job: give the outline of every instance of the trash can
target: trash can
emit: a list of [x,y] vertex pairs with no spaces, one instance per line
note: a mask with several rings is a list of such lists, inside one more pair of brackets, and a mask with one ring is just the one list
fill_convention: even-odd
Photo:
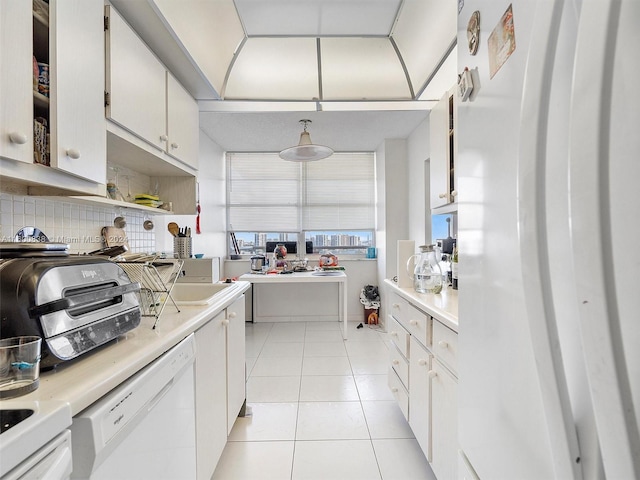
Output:
[[378,311],[380,307],[380,298],[378,288],[377,286],[367,285],[361,290],[360,301],[364,307],[364,319],[363,323],[369,325],[378,325]]
[[377,325],[378,323],[378,309],[376,308],[366,308],[365,306],[364,313],[364,319],[363,323],[366,324],[373,325]]

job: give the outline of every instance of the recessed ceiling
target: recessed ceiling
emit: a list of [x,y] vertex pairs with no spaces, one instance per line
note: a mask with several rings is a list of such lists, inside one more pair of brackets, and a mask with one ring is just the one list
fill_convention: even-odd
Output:
[[278,151],[297,143],[300,118],[310,118],[313,122],[309,129],[314,143],[324,143],[339,151],[372,151],[386,138],[405,138],[427,115],[432,103],[454,84],[456,79],[455,42],[457,26],[457,2],[450,0],[162,0],[110,0],[200,103],[202,130],[225,150],[248,151]]

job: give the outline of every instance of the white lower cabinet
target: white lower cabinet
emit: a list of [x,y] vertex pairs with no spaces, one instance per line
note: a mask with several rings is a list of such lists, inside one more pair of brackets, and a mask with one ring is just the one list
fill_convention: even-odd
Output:
[[390,365],[388,376],[388,383],[420,446],[438,480],[457,480],[458,460],[457,423],[457,333],[438,320],[437,314],[429,315],[425,311],[433,311],[432,305],[424,306],[410,295],[401,295],[402,289],[394,287],[390,288],[387,321],[389,335]]
[[246,397],[245,322],[245,296],[243,295],[226,309],[225,319],[226,341],[227,373],[226,371],[227,385],[227,434],[230,432],[238,415],[244,404]]
[[409,396],[410,410],[409,423],[420,446],[425,456],[429,462],[432,462],[431,437],[431,389],[430,374],[432,359],[431,353],[412,336],[410,342],[411,359],[409,365],[409,375],[411,380]]
[[228,435],[245,401],[245,337],[244,312],[245,296],[242,295],[223,311],[215,316],[195,333],[197,353],[195,367],[196,403],[196,440],[197,480],[209,480],[212,476],[226,443]]
[[196,386],[196,440],[197,480],[210,480],[227,441],[227,410],[226,385],[225,329],[222,323],[225,318],[225,312],[221,312],[195,333],[197,353],[195,366]]
[[432,398],[432,456],[431,465],[434,472],[439,480],[456,479],[457,475],[458,452],[457,433],[457,378],[436,359],[430,374],[431,378]]

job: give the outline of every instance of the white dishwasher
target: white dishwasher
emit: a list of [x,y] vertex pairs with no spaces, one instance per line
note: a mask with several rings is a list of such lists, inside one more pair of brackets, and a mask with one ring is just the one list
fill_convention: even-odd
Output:
[[73,464],[72,478],[99,480],[196,479],[195,406],[194,366],[196,348],[193,333],[185,339],[142,370],[73,418],[71,429]]

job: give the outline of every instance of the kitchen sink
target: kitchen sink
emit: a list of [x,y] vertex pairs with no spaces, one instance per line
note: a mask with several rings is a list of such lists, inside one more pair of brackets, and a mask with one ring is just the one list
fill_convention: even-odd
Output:
[[34,410],[28,409],[0,409],[0,433],[3,433],[7,430],[29,417],[34,413]]
[[233,285],[232,283],[176,283],[171,291],[171,296],[177,305],[209,305],[213,303],[217,294],[223,291]]

